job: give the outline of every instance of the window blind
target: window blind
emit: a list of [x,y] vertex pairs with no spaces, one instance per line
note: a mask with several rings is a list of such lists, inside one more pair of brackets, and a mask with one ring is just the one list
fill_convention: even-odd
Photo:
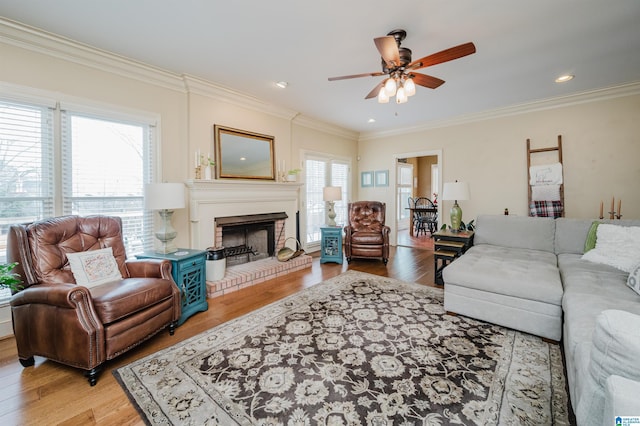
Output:
[[[0,263],[6,263],[6,244],[8,228],[11,224],[28,222],[52,216],[54,211],[53,190],[53,109],[47,106],[41,106],[4,100],[0,99]],[[0,289],[0,301],[8,299],[10,295],[9,289]]]

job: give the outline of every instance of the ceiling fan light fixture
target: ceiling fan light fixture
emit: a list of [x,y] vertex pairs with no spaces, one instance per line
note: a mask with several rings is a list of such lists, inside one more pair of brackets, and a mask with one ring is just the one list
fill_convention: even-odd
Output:
[[394,78],[388,78],[384,86],[384,90],[386,93],[388,97],[392,97],[396,94],[397,88],[397,84]]
[[397,104],[401,104],[407,102],[408,100],[404,87],[399,87],[396,94],[396,102]]
[[407,78],[403,85],[404,89],[405,92],[408,97],[413,96],[416,92],[416,88],[415,83],[414,83],[412,78]]
[[389,97],[386,92],[385,87],[381,88],[378,94],[378,103],[388,103],[389,101]]

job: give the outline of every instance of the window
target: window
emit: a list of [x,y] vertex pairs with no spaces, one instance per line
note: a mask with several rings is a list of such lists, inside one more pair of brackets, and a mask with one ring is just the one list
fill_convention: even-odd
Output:
[[[75,111],[65,111],[53,102],[45,102],[41,105],[0,99],[0,263],[6,263],[6,240],[9,225],[69,214],[87,215],[92,214],[106,214],[120,216],[123,221],[123,234],[127,251],[130,256],[152,247],[152,212],[144,211],[143,194],[144,183],[153,181],[154,125],[148,120],[128,119],[120,114],[115,119],[106,112],[102,114],[85,114]],[[9,290],[0,292],[0,302],[10,296]]]
[[307,249],[320,243],[320,227],[326,224],[327,219],[326,212],[326,203],[323,199],[323,187],[328,186],[339,186],[342,190],[342,200],[335,202],[334,206],[336,214],[335,222],[340,225],[346,223],[347,215],[347,206],[350,194],[349,190],[350,162],[343,160],[339,160],[321,156],[308,154],[305,158],[305,168],[304,172],[305,180],[305,220],[306,224],[305,241]]
[[145,241],[145,236],[151,236],[150,232],[145,233],[145,229],[151,229],[152,225],[151,212],[144,211],[144,182],[150,182],[151,167],[150,154],[153,127],[103,119],[70,112],[62,112],[63,128],[63,179],[62,205],[65,214],[87,215],[100,213],[121,217],[126,249],[129,254],[139,253],[151,247],[152,240]]

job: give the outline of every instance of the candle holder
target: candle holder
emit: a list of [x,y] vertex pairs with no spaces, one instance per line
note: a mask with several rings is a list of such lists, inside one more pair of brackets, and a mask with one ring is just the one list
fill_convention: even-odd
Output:
[[617,214],[616,216],[615,214],[616,219],[620,220],[622,216],[621,214]]
[[195,166],[195,179],[198,180],[202,179],[202,168],[201,166],[197,166],[196,168]]
[[615,211],[611,211],[607,213],[609,213],[609,219],[612,220],[615,218],[616,214],[616,212]]
[[287,174],[283,171],[282,171],[278,173],[278,177],[280,182],[287,182]]

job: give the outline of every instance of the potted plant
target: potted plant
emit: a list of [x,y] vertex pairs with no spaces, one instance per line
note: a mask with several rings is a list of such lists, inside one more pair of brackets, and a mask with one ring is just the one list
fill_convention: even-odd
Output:
[[293,182],[297,181],[297,175],[303,170],[299,169],[291,169],[293,170],[289,170],[287,174],[287,180],[291,182]]
[[9,264],[0,264],[0,288],[9,288],[13,292],[17,292],[23,288],[21,279],[19,275],[15,273],[11,272],[17,265],[17,263],[11,263]]

